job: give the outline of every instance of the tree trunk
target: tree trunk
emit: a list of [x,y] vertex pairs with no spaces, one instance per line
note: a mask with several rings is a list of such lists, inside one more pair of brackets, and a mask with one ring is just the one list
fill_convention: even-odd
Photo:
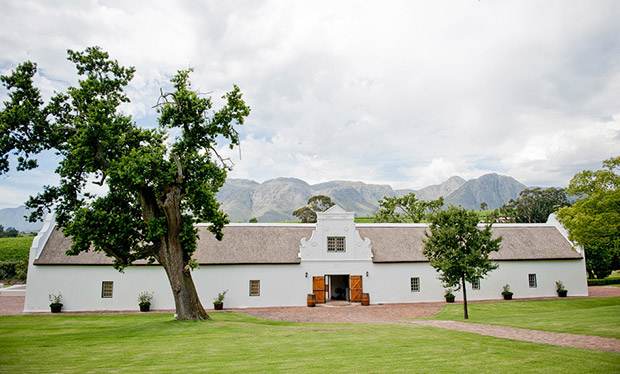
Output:
[[191,274],[191,268],[185,266],[183,260],[183,255],[177,238],[167,235],[168,243],[164,244],[160,251],[159,260],[166,272],[171,286],[175,302],[176,315],[176,319],[199,320],[210,319],[203,307],[199,299]]
[[466,277],[462,276],[462,287],[463,291],[464,307],[464,319],[468,319],[467,297],[466,292],[466,285],[465,278]]
[[167,232],[158,254],[157,258],[166,271],[174,296],[176,312],[176,319],[201,320],[210,318],[201,304],[191,274],[191,270],[189,266],[185,264],[183,251],[179,240],[181,228],[181,212],[180,208],[181,194],[179,188],[172,188],[166,195],[166,199],[162,205],[165,214],[167,219]]

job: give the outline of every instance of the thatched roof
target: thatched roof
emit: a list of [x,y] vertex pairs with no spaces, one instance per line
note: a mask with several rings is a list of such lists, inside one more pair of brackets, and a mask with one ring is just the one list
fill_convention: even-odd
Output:
[[280,264],[301,263],[298,255],[302,238],[310,239],[314,227],[304,227],[280,225],[272,226],[246,225],[248,226],[228,226],[223,229],[224,237],[221,241],[216,240],[213,234],[203,226],[199,228],[199,238],[194,258],[201,264]]
[[[314,225],[254,225],[231,225],[224,228],[224,239],[218,242],[205,226],[198,226],[199,238],[194,258],[202,265],[229,264],[300,264],[299,254],[301,238],[310,239]],[[508,225],[495,225],[492,230],[495,236],[502,235],[501,251],[490,254],[492,259],[503,261],[523,260],[576,259],[583,258],[554,226]],[[426,227],[419,225],[357,225],[361,237],[370,239],[374,262],[380,263],[401,262],[427,262],[426,258],[422,255],[424,234]],[[111,259],[100,253],[89,252],[74,256],[66,256],[65,251],[71,246],[71,238],[65,238],[59,230],[53,230],[40,256],[34,263],[38,265],[107,265],[112,263]],[[146,263],[140,260],[137,265]]]
[[[508,225],[495,225],[492,230],[494,237],[502,236],[501,251],[490,253],[490,259],[508,261],[525,260],[568,259],[578,259],[583,258],[554,226]],[[422,256],[426,227],[420,225],[412,226],[384,226],[374,225],[366,227],[359,225],[358,230],[362,238],[368,237],[371,241],[373,261],[381,263],[390,262],[427,262],[426,256]]]
[[[206,226],[199,226],[197,249],[193,256],[201,265],[224,264],[292,264],[301,263],[298,254],[302,237],[309,239],[314,228],[309,226],[302,227],[291,225],[264,226],[258,225],[249,225],[247,226],[228,226],[223,229],[224,236],[221,241],[216,240],[214,235],[208,231]],[[34,265],[105,265],[112,264],[112,259],[101,253],[91,252],[83,252],[76,256],[68,256],[64,253],[71,245],[71,239],[64,236],[60,230],[54,229],[49,238],[39,258],[35,260]],[[144,265],[147,261],[135,261],[135,265]]]

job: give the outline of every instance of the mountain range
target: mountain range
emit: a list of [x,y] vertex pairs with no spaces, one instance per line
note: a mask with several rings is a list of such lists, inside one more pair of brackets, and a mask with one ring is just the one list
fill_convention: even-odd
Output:
[[357,216],[370,216],[378,207],[378,200],[386,196],[402,196],[411,192],[415,193],[418,198],[425,200],[433,200],[443,195],[446,205],[459,205],[471,209],[479,209],[481,203],[486,202],[489,209],[498,208],[512,199],[517,199],[519,192],[527,187],[511,177],[494,174],[487,174],[469,181],[455,175],[439,185],[428,186],[419,190],[405,189],[393,189],[390,185],[368,184],[362,182],[334,181],[311,185],[302,180],[293,178],[277,178],[260,183],[243,179],[228,179],[217,195],[217,200],[222,204],[222,208],[229,216],[232,222],[245,222],[254,217],[260,222],[276,222],[297,219],[291,215],[295,209],[305,206],[308,199],[315,195],[326,195],[345,210],[355,212]]
[[[349,181],[333,181],[311,185],[302,180],[294,178],[277,178],[260,183],[244,179],[228,179],[216,196],[232,222],[246,222],[255,217],[260,222],[278,222],[297,219],[291,213],[296,209],[306,205],[307,200],[314,195],[326,195],[345,210],[355,212],[357,216],[370,216],[378,207],[378,201],[386,196],[402,196],[411,192],[415,193],[418,198],[425,200],[434,200],[443,195],[446,205],[459,205],[471,209],[479,209],[481,203],[486,202],[489,209],[498,208],[511,199],[515,199],[526,186],[511,177],[494,174],[487,174],[478,178],[467,180],[457,176],[451,177],[441,184],[428,186],[418,190],[406,189],[393,189],[390,185],[373,184]],[[22,217],[27,214],[25,207],[9,208],[0,210],[0,226],[13,227],[21,231],[38,231],[42,223],[27,223]]]

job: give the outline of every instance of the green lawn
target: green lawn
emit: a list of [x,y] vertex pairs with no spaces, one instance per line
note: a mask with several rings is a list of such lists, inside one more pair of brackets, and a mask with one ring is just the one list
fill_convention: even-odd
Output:
[[28,261],[29,254],[29,250],[33,242],[34,236],[18,236],[20,237],[4,238],[0,238],[0,261],[13,260],[23,260]]
[[100,315],[37,315],[0,317],[0,372],[14,373],[151,372],[204,372],[225,373],[240,372],[395,373],[399,372],[440,373],[567,373],[572,372],[605,373],[617,372],[620,367],[620,354],[514,341],[446,330],[401,324],[379,325],[349,324],[306,324],[268,321],[236,313],[212,313],[213,320],[206,322],[175,322],[169,314]]
[[[515,301],[484,303],[468,304],[469,318],[468,322],[515,327],[538,330],[610,337],[620,339],[620,296],[611,298],[585,298],[527,301]],[[455,304],[444,307],[441,312],[426,319],[451,320],[464,321],[462,304]]]

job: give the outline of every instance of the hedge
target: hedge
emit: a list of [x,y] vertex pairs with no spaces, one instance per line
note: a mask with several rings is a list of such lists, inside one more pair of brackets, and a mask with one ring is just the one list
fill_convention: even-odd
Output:
[[28,264],[27,260],[5,260],[0,262],[0,279],[8,281],[17,280],[26,280]]
[[620,278],[605,278],[603,279],[588,279],[588,286],[601,286],[611,284],[620,284]]

